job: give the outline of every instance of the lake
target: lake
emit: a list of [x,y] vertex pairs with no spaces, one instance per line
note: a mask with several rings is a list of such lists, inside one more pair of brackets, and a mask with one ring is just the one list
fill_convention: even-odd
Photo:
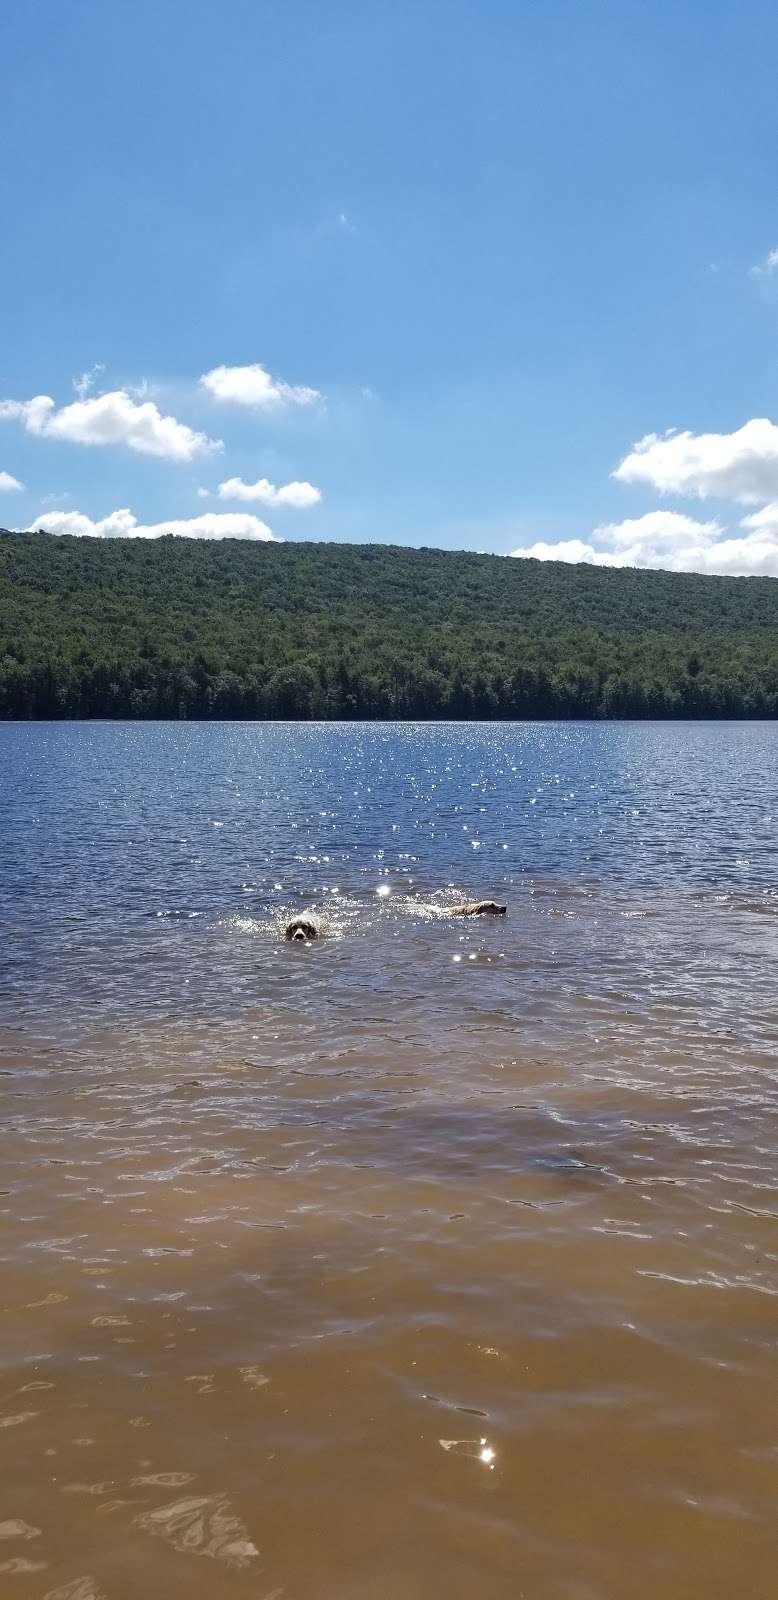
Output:
[[[773,724],[88,724],[0,724],[2,1209],[0,1569],[3,1593],[25,1600],[233,1600],[700,1600],[773,1597],[778,1556],[778,998],[778,727]],[[283,941],[284,918],[310,906],[323,915],[326,937],[308,946]],[[438,914],[457,898],[504,899],[509,916],[466,920]]]

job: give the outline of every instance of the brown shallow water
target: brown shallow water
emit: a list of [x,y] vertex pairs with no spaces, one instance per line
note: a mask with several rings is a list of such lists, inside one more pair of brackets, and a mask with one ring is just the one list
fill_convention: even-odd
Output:
[[[398,1596],[546,1600],[720,1600],[774,1595],[778,1568],[778,1288],[776,908],[772,886],[636,885],[587,877],[526,875],[492,855],[486,885],[511,899],[509,919],[463,926],[417,909],[435,888],[434,872],[417,887],[401,879],[402,839],[384,901],[351,860],[351,880],[320,947],[285,947],[276,934],[281,902],[207,910],[187,934],[175,917],[154,922],[154,964],[131,938],[101,959],[78,942],[36,958],[29,994],[14,976],[0,1042],[3,1127],[0,1317],[0,1594],[30,1599],[398,1600]],[[467,891],[475,880],[454,864],[451,883]],[[214,964],[230,972],[230,987],[215,992]]]

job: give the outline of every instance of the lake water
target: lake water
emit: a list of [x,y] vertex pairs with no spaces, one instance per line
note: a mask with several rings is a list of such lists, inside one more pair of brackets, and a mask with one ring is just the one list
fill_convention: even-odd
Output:
[[[774,725],[37,725],[0,725],[1,1056],[0,1593],[26,1600],[438,1600],[766,1600],[775,1593],[778,1558],[778,728]],[[283,917],[310,905],[324,913],[327,937],[307,947],[283,942]],[[462,921],[434,910],[466,895],[507,900],[508,918]]]

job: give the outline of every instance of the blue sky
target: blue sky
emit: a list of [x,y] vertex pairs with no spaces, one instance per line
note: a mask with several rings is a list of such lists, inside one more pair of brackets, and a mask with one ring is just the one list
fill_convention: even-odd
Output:
[[774,425],[778,342],[778,210],[776,206],[778,9],[760,0],[743,9],[710,0],[585,0],[353,3],[169,0],[30,0],[4,10],[1,189],[0,475],[0,524],[129,534],[173,523],[181,532],[384,541],[510,553],[516,549],[627,564],[778,573],[778,429]]

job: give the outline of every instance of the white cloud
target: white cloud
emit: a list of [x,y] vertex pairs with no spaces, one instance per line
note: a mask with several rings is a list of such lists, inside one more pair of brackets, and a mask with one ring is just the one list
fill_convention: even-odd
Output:
[[242,366],[232,366],[220,365],[201,376],[200,382],[217,400],[234,403],[256,409],[272,410],[291,405],[306,406],[320,398],[318,390],[305,386],[292,386],[281,380],[273,378],[259,363]]
[[702,498],[713,496],[749,504],[778,497],[778,427],[767,418],[754,418],[731,434],[678,432],[671,430],[663,435],[649,434],[639,441],[615,470],[613,477],[624,483],[647,483],[662,493],[672,492]]
[[24,484],[6,471],[0,471],[0,492],[18,491],[24,489]]
[[257,501],[270,506],[286,506],[300,509],[307,508],[319,503],[322,498],[322,491],[306,481],[294,481],[278,487],[274,486],[268,479],[263,478],[252,484],[246,483],[241,477],[234,477],[219,483],[218,494],[220,499],[247,502]]
[[77,377],[73,379],[73,388],[79,399],[83,400],[94,385],[95,378],[105,370],[105,364],[98,362]]
[[597,565],[624,565],[621,560],[608,552],[596,551],[592,545],[577,539],[572,539],[555,543],[539,541],[528,547],[518,548],[510,552],[511,557],[561,561],[569,563],[589,563]]
[[778,534],[778,503],[773,502],[766,505],[742,519],[740,526],[757,533],[770,535]]
[[0,418],[18,419],[27,431],[38,436],[87,445],[108,445],[121,444],[138,453],[185,463],[202,453],[223,448],[221,443],[193,430],[173,417],[162,415],[153,401],[136,402],[126,390],[116,390],[102,395],[80,399],[57,410],[52,397],[41,395],[24,402],[12,400],[0,401]]
[[594,529],[589,542],[569,540],[554,544],[542,542],[511,552],[514,556],[589,563],[594,565],[727,575],[753,575],[778,576],[778,506],[778,502],[744,518],[740,525],[747,532],[733,536],[715,520],[701,523],[683,514],[657,510],[638,518],[602,525]]
[[778,249],[774,249],[769,252],[764,261],[753,266],[750,270],[753,275],[758,276],[771,276],[778,268]]
[[185,519],[171,519],[152,525],[142,525],[128,508],[117,510],[96,521],[77,511],[41,512],[30,526],[30,531],[42,529],[52,534],[86,536],[101,538],[130,537],[153,539],[168,534],[204,539],[233,538],[280,542],[268,526],[250,513],[204,513],[197,517]]
[[770,503],[741,520],[740,526],[748,532],[745,538],[728,541],[726,549],[722,551],[728,559],[738,561],[741,565],[728,569],[746,571],[756,574],[778,576],[778,503]]
[[706,555],[721,536],[723,530],[717,521],[700,522],[684,514],[668,511],[654,511],[640,517],[598,526],[591,535],[596,546],[605,547],[613,557],[609,564],[679,571],[705,570]]

